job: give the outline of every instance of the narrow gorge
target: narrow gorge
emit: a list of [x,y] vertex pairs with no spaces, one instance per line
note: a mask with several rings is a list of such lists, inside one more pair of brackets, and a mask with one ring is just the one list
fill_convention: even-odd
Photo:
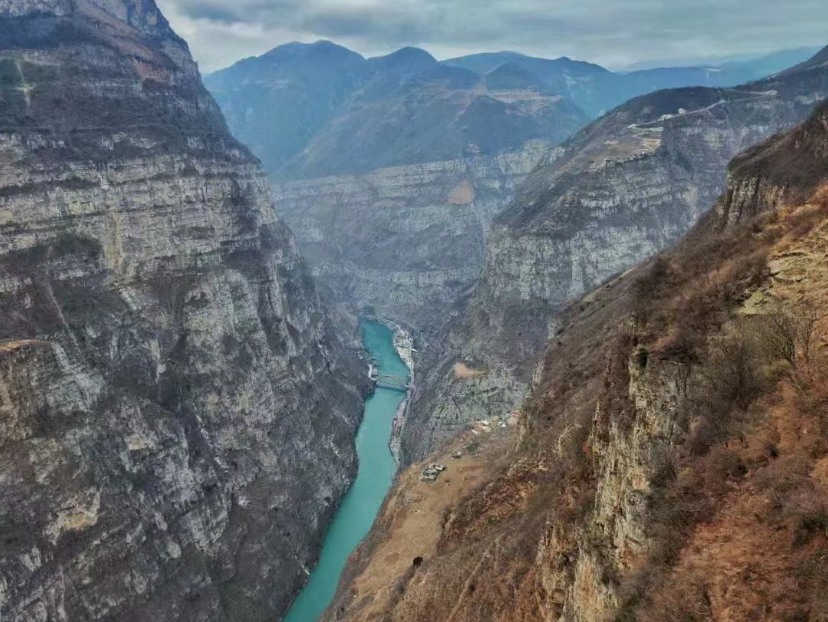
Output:
[[417,621],[427,619],[522,621],[534,620],[611,621],[818,619],[826,615],[826,535],[828,429],[825,424],[826,319],[823,312],[828,288],[825,256],[828,237],[828,107],[824,103],[803,123],[738,156],[731,164],[726,194],[678,244],[565,306],[557,316],[560,328],[546,348],[529,396],[511,429],[495,434],[468,427],[429,459],[446,459],[451,478],[436,485],[418,479],[422,462],[401,472],[369,536],[349,561],[335,601],[324,619]]
[[[395,477],[397,465],[389,445],[395,416],[407,399],[406,391],[379,383],[373,393],[366,400],[364,416],[356,438],[356,444],[359,460],[359,474],[349,490],[328,530],[318,564],[313,570],[306,585],[284,618],[284,622],[306,622],[316,620],[324,613],[334,596],[341,573],[348,557],[369,531]],[[395,333],[385,325],[364,320],[360,325],[365,349],[371,355],[372,367],[380,378],[392,376],[408,382],[411,371],[395,349]]]
[[[609,70],[595,63],[506,52],[473,53],[441,60],[417,46],[368,57],[326,40],[286,43],[202,77],[193,55],[152,0],[0,0],[0,622],[423,622],[664,622],[818,621],[828,619],[828,322],[828,49],[806,47],[694,66]],[[297,25],[361,33],[384,0],[318,19],[329,4],[165,0],[162,7],[203,50],[205,35],[218,54],[263,43],[279,13],[279,42]]]

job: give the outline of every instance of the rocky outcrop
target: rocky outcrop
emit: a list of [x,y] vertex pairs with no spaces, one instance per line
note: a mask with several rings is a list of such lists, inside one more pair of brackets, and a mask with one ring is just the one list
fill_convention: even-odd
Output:
[[[544,596],[539,608],[545,616],[574,620],[609,621],[614,619],[623,599],[613,578],[624,576],[641,567],[654,544],[648,526],[651,509],[649,500],[653,493],[653,482],[669,464],[687,432],[679,421],[688,402],[688,387],[691,369],[680,363],[654,361],[644,367],[633,351],[629,360],[613,362],[628,365],[627,378],[626,412],[619,412],[618,404],[599,400],[588,443],[596,479],[593,511],[572,531],[550,522],[539,544],[537,562],[542,569],[538,577],[539,592]],[[562,563],[561,551],[570,551],[566,563]],[[608,369],[606,375],[611,378],[614,370]]]
[[364,175],[306,180],[273,185],[280,212],[297,235],[305,257],[319,281],[332,292],[335,303],[356,313],[388,317],[418,328],[442,322],[449,306],[479,277],[485,255],[485,241],[492,218],[513,196],[515,188],[541,159],[547,148],[543,142],[528,143],[523,150],[495,157],[482,157],[380,169]]
[[[697,88],[658,92],[632,101],[606,115],[571,138],[525,181],[513,202],[495,218],[488,238],[486,261],[479,283],[454,320],[431,340],[436,349],[429,374],[420,380],[422,391],[411,407],[410,425],[403,435],[403,443],[416,457],[431,450],[434,424],[429,417],[450,405],[458,382],[445,376],[447,362],[467,357],[522,383],[525,389],[514,394],[519,401],[497,407],[516,408],[529,385],[532,365],[559,327],[556,314],[565,304],[672,243],[697,221],[724,189],[728,162],[740,151],[805,118],[817,102],[828,95],[828,69],[818,58],[764,81],[729,90]],[[479,417],[479,410],[455,414],[455,424]]]
[[808,199],[823,180],[828,162],[828,104],[821,104],[812,116],[794,129],[757,146],[734,159],[729,168],[727,191],[717,210],[722,225],[732,224],[775,209],[785,202],[802,202]]
[[326,526],[357,468],[352,436],[359,419],[361,370],[329,325],[290,231],[276,218],[267,183],[254,157],[229,135],[218,108],[203,88],[185,43],[176,36],[151,0],[51,0],[0,2],[0,618],[14,622],[42,620],[271,620],[285,609],[315,559]]

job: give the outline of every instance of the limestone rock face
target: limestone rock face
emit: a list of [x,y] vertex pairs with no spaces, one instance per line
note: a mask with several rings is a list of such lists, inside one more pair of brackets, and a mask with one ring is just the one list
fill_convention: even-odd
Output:
[[728,184],[723,199],[717,206],[717,215],[724,224],[731,224],[774,209],[784,202],[799,202],[807,200],[824,179],[828,157],[828,104],[822,103],[810,117],[791,131],[758,145],[735,158],[728,170]]
[[[693,431],[686,414],[693,411],[693,393],[698,394],[706,384],[698,365],[641,355],[641,351],[632,351],[623,374],[627,391],[626,411],[599,398],[589,440],[597,477],[593,513],[577,527],[576,533],[563,534],[553,524],[548,525],[537,556],[539,585],[545,598],[540,608],[546,618],[553,614],[568,620],[615,620],[622,600],[613,583],[601,579],[611,576],[624,576],[645,564],[654,545],[651,510],[647,501],[661,470],[675,468],[677,451]],[[822,103],[803,123],[740,154],[730,165],[726,192],[716,207],[707,214],[696,235],[734,227],[755,215],[811,198],[828,177],[828,105]],[[796,281],[808,283],[803,289],[820,289],[820,277],[803,278],[801,272]],[[561,552],[575,549],[577,554],[569,557],[566,565],[560,563]],[[611,362],[605,374],[605,386],[613,385]]]
[[547,157],[518,190],[514,201],[494,219],[488,238],[485,263],[478,285],[453,318],[431,341],[435,346],[427,376],[419,383],[422,390],[413,404],[402,444],[415,458],[429,451],[443,424],[433,421],[434,413],[453,410],[451,428],[478,417],[481,411],[456,409],[453,395],[469,383],[445,376],[446,364],[461,357],[476,361],[506,382],[504,375],[524,385],[512,404],[497,404],[497,409],[517,407],[530,385],[531,368],[549,339],[557,332],[556,312],[569,302],[669,245],[690,228],[724,191],[728,163],[737,153],[802,120],[828,92],[828,67],[817,58],[772,78],[734,89],[693,88],[659,92],[632,100],[585,128]]
[[[563,156],[537,172],[524,185],[513,204],[504,210],[493,226],[484,273],[473,303],[492,319],[497,343],[517,360],[538,351],[553,324],[553,313],[566,302],[586,293],[611,276],[629,268],[676,240],[710,208],[724,190],[728,163],[736,154],[806,117],[818,100],[828,94],[828,71],[820,70],[812,81],[785,90],[786,84],[755,84],[733,92],[704,89],[659,93],[630,102],[572,139]],[[546,323],[525,322],[518,336],[518,320],[509,314],[524,305],[547,307]]]
[[285,609],[317,555],[323,531],[357,467],[352,438],[361,408],[357,361],[332,331],[289,229],[276,217],[266,181],[254,157],[229,135],[218,109],[201,84],[195,63],[151,0],[18,0],[0,4],[0,619],[15,622],[50,620],[272,620]]
[[482,157],[378,169],[364,175],[302,180],[273,186],[279,209],[301,242],[303,253],[320,283],[332,292],[335,302],[355,312],[381,315],[418,327],[441,322],[448,308],[480,275],[485,255],[485,240],[493,217],[513,196],[516,187],[541,159],[547,147],[543,142],[532,142],[519,151],[495,157]]
[[[606,576],[621,576],[640,566],[652,544],[647,528],[650,510],[648,500],[657,471],[663,467],[686,432],[678,423],[680,410],[686,406],[688,385],[692,381],[688,367],[672,362],[655,362],[643,369],[631,355],[629,362],[629,422],[619,423],[619,413],[599,400],[589,441],[595,460],[596,484],[594,511],[573,533],[564,534],[553,524],[548,525],[538,549],[538,589],[544,596],[539,608],[547,617],[557,613],[562,619],[606,621],[613,620],[621,600],[614,584],[606,581]],[[562,551],[575,548],[565,565],[561,563]]]

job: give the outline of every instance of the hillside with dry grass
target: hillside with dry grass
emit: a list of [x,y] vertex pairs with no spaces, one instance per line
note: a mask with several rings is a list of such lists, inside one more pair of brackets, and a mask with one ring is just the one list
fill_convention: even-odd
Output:
[[[471,481],[459,476],[433,519],[428,538],[412,538],[405,524],[433,510],[435,504],[410,493],[420,464],[412,466],[399,479],[371,535],[353,557],[328,620],[446,621],[451,622],[557,620],[589,621],[828,620],[828,306],[828,106],[823,106],[805,123],[738,158],[732,166],[728,194],[675,248],[616,278],[571,305],[560,317],[561,330],[550,342],[532,394],[520,413],[516,434],[492,434],[478,451],[485,466]],[[385,566],[379,550],[404,550],[412,559]],[[366,577],[382,577],[382,591],[365,589]],[[438,489],[414,482],[430,496]]]

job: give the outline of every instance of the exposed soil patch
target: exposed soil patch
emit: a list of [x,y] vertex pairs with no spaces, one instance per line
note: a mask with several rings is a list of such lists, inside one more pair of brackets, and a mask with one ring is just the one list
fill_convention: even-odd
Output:
[[448,203],[454,205],[469,205],[474,201],[475,195],[475,189],[469,180],[463,180],[451,190],[448,196]]
[[478,379],[486,376],[486,372],[482,370],[475,370],[470,368],[465,364],[461,362],[457,362],[454,366],[453,371],[456,379]]

